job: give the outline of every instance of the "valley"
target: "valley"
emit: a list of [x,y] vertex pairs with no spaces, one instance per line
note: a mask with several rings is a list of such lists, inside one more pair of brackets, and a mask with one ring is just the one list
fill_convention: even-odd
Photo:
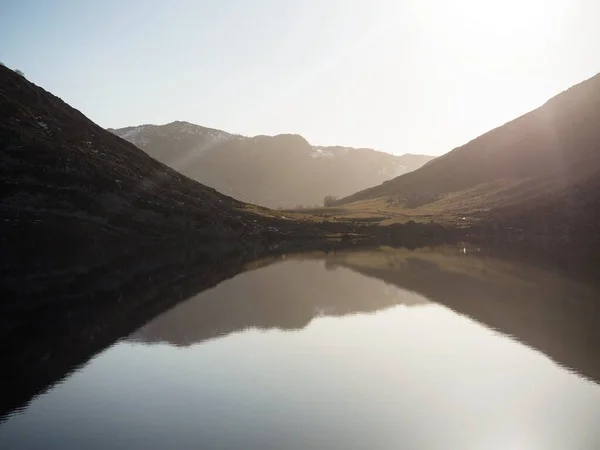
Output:
[[0,252],[0,449],[22,450],[369,449],[600,449],[600,383],[600,70],[600,3],[591,1],[459,2],[162,2],[22,2],[7,2],[0,15]]
[[[4,196],[0,204],[3,260],[11,262],[3,267],[2,286],[7,298],[44,291],[56,275],[71,267],[98,267],[117,256],[168,243],[202,247],[220,242],[233,247],[297,251],[360,245],[420,245],[429,240],[436,243],[473,239],[497,239],[586,243],[589,247],[598,242],[600,217],[600,161],[597,149],[600,133],[596,125],[600,112],[600,75],[586,81],[549,100],[545,105],[434,160],[412,155],[396,156],[366,150],[312,147],[298,135],[246,138],[181,122],[160,126],[143,126],[108,132],[53,95],[36,86],[8,68],[0,67],[1,165]],[[203,169],[232,190],[231,178],[253,186],[274,169],[274,176],[291,178],[280,161],[256,166],[260,176],[241,159],[260,156],[331,162],[363,154],[398,170],[399,158],[408,158],[421,168],[339,200],[331,198],[329,207],[275,210],[240,201],[197,182],[154,159],[134,145],[114,135],[120,133],[151,153],[160,150],[173,157],[165,163]],[[302,194],[315,184],[308,165],[295,173],[303,180],[294,190]],[[192,150],[198,146],[197,153],[237,164],[238,173],[218,170],[217,160],[199,159]],[[336,180],[355,180],[341,171]],[[367,166],[364,161],[353,165],[355,171]],[[36,280],[36,288],[31,292],[31,280]],[[236,146],[220,147],[234,141]]]

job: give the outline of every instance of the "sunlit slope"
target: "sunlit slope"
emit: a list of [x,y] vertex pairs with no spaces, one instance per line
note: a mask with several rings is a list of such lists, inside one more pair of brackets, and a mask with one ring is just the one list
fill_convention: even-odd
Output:
[[433,161],[418,170],[342,199],[338,204],[347,205],[355,202],[386,198],[382,204],[411,209],[424,215],[450,213],[479,217],[520,214],[526,209],[543,209],[547,213],[558,208],[592,209],[598,206],[597,190],[600,166],[600,74],[556,96],[537,109],[485,134]]

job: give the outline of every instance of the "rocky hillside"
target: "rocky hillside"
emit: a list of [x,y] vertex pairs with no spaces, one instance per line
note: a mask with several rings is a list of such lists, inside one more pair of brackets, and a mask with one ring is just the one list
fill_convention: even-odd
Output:
[[288,135],[245,137],[184,122],[175,122],[165,125],[146,125],[108,130],[135,144],[151,156],[190,177],[240,200],[272,208],[322,205],[325,196],[341,197],[361,189],[376,185],[399,175],[416,169],[434,158],[430,156],[409,154],[398,156],[363,148],[359,149],[344,147],[314,147],[299,135]]
[[600,74],[556,96],[537,109],[485,134],[437,159],[418,170],[342,199],[340,205],[386,197],[391,203],[408,208],[418,208],[432,212],[454,211],[461,215],[494,220],[510,219],[542,227],[590,228],[596,226],[600,217],[600,93]]
[[84,251],[88,254],[116,251],[125,245],[148,244],[157,239],[192,237],[202,242],[247,237],[268,229],[276,214],[248,206],[184,176],[152,158],[135,146],[98,126],[60,99],[7,68],[0,66],[0,182],[3,194],[0,200],[0,252],[2,256],[1,281],[13,282],[18,274],[32,276],[35,271],[43,272],[45,261],[53,261],[53,267],[58,267],[56,261]]

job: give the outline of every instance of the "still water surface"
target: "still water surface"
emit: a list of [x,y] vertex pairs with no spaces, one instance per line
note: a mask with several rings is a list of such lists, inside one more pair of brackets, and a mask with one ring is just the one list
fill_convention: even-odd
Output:
[[176,306],[99,355],[0,425],[0,449],[317,449],[445,449],[536,450],[600,448],[600,386],[594,381],[596,350],[594,339],[586,329],[589,317],[595,315],[594,293],[581,286],[534,269],[465,255],[410,254],[392,251],[385,253],[287,260],[244,273]]

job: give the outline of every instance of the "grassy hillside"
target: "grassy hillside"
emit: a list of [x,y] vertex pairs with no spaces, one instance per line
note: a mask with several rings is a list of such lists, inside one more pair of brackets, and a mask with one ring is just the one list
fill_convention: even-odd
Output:
[[578,222],[595,220],[600,198],[598,191],[600,181],[600,74],[556,96],[537,109],[481,136],[466,144],[430,162],[418,170],[340,200],[337,204],[347,206],[355,202],[362,202],[362,209],[391,208],[400,213],[417,216],[435,216],[444,215],[479,220],[519,219],[535,220],[536,216],[529,213],[534,210],[539,217],[562,216],[562,220]]

